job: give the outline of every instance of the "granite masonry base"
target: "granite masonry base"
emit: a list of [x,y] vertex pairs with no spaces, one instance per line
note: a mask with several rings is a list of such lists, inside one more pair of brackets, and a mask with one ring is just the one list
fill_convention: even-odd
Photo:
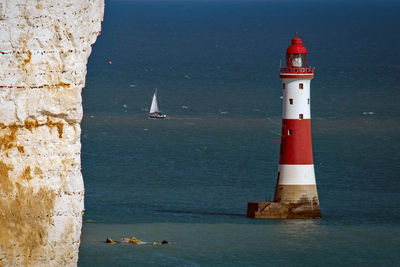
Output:
[[271,202],[248,202],[247,217],[251,218],[262,219],[312,219],[321,218],[320,207],[318,203],[309,202],[305,203],[293,203]]

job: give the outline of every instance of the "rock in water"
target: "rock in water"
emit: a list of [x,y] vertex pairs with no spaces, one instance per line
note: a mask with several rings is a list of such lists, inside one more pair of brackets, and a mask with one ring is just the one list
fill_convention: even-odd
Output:
[[143,244],[145,243],[141,241],[134,237],[128,238],[124,237],[120,239],[124,242],[127,242],[133,244]]
[[110,238],[108,236],[105,242],[106,243],[115,243],[117,242],[113,240]]
[[129,241],[129,243],[134,244],[145,244],[143,242],[139,240],[134,237],[132,237]]
[[0,266],[76,266],[81,232],[84,190],[80,158],[80,140],[82,109],[81,91],[85,84],[86,64],[91,51],[91,47],[100,32],[104,9],[104,0],[79,1],[75,0],[43,0],[37,1],[15,0],[1,0],[0,5],[0,201]]

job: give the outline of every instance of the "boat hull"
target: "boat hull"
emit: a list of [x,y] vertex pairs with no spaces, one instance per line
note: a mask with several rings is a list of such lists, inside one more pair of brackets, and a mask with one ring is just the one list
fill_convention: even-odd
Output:
[[154,119],[164,119],[168,116],[167,115],[159,114],[151,114],[150,113],[149,118]]

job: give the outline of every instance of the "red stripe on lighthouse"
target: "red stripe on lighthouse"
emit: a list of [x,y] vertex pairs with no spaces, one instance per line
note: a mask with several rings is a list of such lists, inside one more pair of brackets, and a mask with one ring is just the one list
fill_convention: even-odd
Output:
[[311,120],[309,119],[300,120],[294,119],[282,119],[282,134],[281,138],[280,159],[279,164],[313,164],[312,146],[311,131]]

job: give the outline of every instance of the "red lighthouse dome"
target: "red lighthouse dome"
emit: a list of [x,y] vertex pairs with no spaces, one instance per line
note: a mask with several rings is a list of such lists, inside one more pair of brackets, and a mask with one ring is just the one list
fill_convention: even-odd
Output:
[[308,67],[307,58],[307,49],[303,44],[302,39],[298,38],[297,32],[295,38],[292,39],[291,43],[287,49],[286,54],[286,67],[280,69],[280,78],[313,78],[314,74],[315,68],[312,67]]
[[307,54],[307,52],[306,47],[302,44],[302,40],[296,35],[296,37],[292,39],[292,43],[291,44],[288,48],[286,54]]
[[288,48],[286,54],[286,67],[289,68],[306,68],[307,66],[307,51],[306,47],[302,44],[302,40],[298,37],[296,32],[296,37],[292,39],[292,43],[291,44]]

